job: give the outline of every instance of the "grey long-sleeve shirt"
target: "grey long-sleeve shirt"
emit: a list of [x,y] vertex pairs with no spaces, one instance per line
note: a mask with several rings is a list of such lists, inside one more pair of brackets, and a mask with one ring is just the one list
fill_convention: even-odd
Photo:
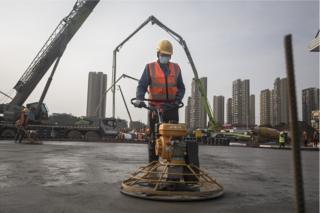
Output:
[[[139,81],[138,88],[137,86],[136,98],[140,100],[144,100],[143,99],[150,83],[149,68],[149,67],[147,64],[146,66],[141,77]],[[176,100],[177,102],[181,102],[184,96],[185,92],[185,85],[184,85],[181,73],[180,71],[179,74],[177,77],[177,89]],[[162,64],[158,62],[159,63],[161,68],[165,75],[167,77],[170,71],[169,69],[169,65],[167,64]]]

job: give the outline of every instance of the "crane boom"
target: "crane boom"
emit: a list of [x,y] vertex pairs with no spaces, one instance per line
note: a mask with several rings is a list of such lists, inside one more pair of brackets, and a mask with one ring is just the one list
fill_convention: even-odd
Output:
[[12,100],[13,98],[7,94],[1,91],[0,90],[0,94],[1,94],[8,98]]
[[215,120],[214,121],[213,111],[209,104],[206,93],[204,87],[204,86],[199,78],[198,73],[191,55],[186,43],[184,39],[178,34],[174,31],[169,28],[161,22],[155,17],[151,15],[148,19],[143,22],[138,28],[125,39],[114,49],[113,54],[112,78],[113,82],[113,117],[115,117],[115,87],[117,82],[116,81],[116,55],[125,43],[145,26],[150,22],[157,25],[164,30],[178,42],[183,48],[185,52],[190,64],[194,75],[194,79],[196,83],[198,86],[201,98],[201,100],[203,104],[210,121],[210,127],[213,131],[217,126]]
[[54,62],[58,58],[61,56],[69,42],[87,18],[100,0],[77,0],[70,13],[64,18],[60,22],[44,45],[33,60],[17,83],[14,88],[17,92],[15,96],[9,104],[11,107],[24,105],[23,104],[43,77]]
[[[99,102],[98,107],[97,105],[95,114],[98,115],[98,111],[100,108],[103,102],[104,100],[105,102],[105,97],[108,92],[113,89],[114,85],[116,85],[117,81],[118,82],[123,78],[128,78],[136,81],[140,81],[138,79],[128,75],[124,74],[123,74],[114,82],[113,83],[105,92],[104,90],[103,97]],[[113,119],[115,119],[114,116]]]
[[130,128],[132,124],[133,121],[132,120],[131,114],[128,107],[123,93],[120,85],[117,85],[121,94],[125,107],[129,117],[130,122],[129,127]]

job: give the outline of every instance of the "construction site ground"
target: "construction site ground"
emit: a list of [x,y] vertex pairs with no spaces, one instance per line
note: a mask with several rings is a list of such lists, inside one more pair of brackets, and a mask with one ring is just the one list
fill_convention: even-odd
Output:
[[[46,142],[42,145],[15,144],[11,141],[0,141],[0,213],[22,213],[64,212],[73,213],[86,212],[95,213],[100,212],[157,213],[170,212],[179,213],[198,212],[220,212],[224,213],[243,212],[252,213],[277,212],[282,213],[294,211],[293,203],[294,197],[292,154],[291,150],[263,149],[243,147],[213,146],[200,146],[200,163],[202,168],[207,170],[211,176],[215,177],[225,187],[225,193],[223,197],[213,200],[197,202],[164,202],[145,200],[125,196],[119,192],[121,182],[139,167],[147,163],[147,146],[143,144],[72,142]],[[307,212],[319,212],[319,151],[302,151],[305,198]]]

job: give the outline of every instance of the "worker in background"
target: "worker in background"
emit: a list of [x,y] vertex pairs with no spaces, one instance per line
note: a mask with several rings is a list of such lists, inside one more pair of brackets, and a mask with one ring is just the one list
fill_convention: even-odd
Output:
[[317,148],[318,147],[319,137],[319,133],[316,131],[314,131],[312,140],[313,142],[313,147]]
[[303,136],[304,146],[307,147],[308,145],[308,136],[306,131],[303,131]]
[[283,147],[284,149],[285,145],[285,139],[286,141],[285,137],[286,137],[284,132],[282,130],[279,135],[279,148],[282,148]]
[[200,129],[196,129],[195,132],[195,136],[196,140],[198,143],[202,142],[202,131]]
[[28,108],[23,108],[21,111],[19,119],[16,121],[16,125],[17,131],[15,138],[15,143],[17,142],[21,143],[25,135],[27,126],[28,124],[28,115],[29,111]]
[[285,144],[289,144],[289,138],[288,131],[284,131],[285,140]]
[[[135,106],[140,108],[146,106],[144,99],[145,94],[148,90],[149,95],[149,99],[158,101],[149,101],[149,105],[158,107],[161,109],[165,103],[178,104],[182,101],[185,93],[185,87],[183,81],[180,66],[176,63],[170,62],[173,52],[173,47],[169,40],[162,40],[159,44],[157,51],[157,61],[147,64],[139,81],[136,93],[136,100],[134,103]],[[163,122],[172,122],[179,123],[179,117],[178,108],[175,108],[168,111],[163,111],[162,114]],[[148,119],[148,123],[150,128],[150,132],[153,133],[154,131],[156,120],[156,114],[149,112]],[[157,160],[157,156],[150,157],[150,153],[154,152],[155,144],[151,143],[149,145],[149,162]]]

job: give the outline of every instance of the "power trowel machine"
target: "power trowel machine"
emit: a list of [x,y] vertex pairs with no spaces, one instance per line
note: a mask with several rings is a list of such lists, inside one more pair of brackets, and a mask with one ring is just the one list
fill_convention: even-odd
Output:
[[[121,188],[121,192],[127,195],[145,199],[162,200],[183,201],[202,200],[215,198],[223,195],[223,187],[215,179],[211,177],[204,171],[200,169],[198,154],[198,145],[196,141],[186,140],[187,131],[186,124],[169,122],[167,123],[163,122],[163,112],[183,107],[184,103],[176,104],[166,103],[161,106],[143,106],[152,113],[155,118],[155,122],[152,122],[149,144],[149,164],[139,169],[135,172],[126,180],[122,182]],[[145,101],[157,101],[155,100],[145,99]],[[131,103],[136,99],[134,98]]]

